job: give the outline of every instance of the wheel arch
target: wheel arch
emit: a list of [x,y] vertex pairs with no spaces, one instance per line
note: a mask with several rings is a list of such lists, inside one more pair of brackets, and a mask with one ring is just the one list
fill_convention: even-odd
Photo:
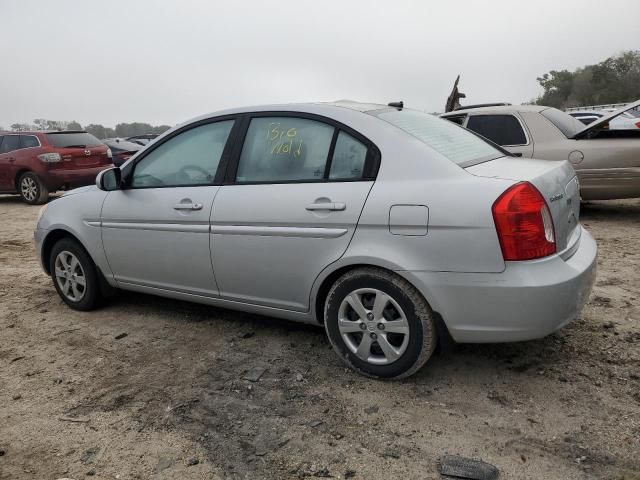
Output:
[[49,259],[53,246],[60,240],[65,237],[70,238],[79,243],[91,259],[96,264],[95,260],[90,253],[88,248],[83,243],[73,232],[62,228],[56,228],[48,232],[42,243],[41,252],[40,251],[41,262],[46,273],[50,275],[51,273],[49,263]]
[[337,265],[332,269],[324,271],[319,277],[317,281],[317,285],[314,290],[311,313],[315,322],[320,325],[324,325],[324,303],[331,288],[337,279],[341,276],[350,271],[361,268],[374,268],[386,271],[403,279],[411,284],[426,301],[433,314],[438,340],[436,349],[439,351],[447,351],[455,343],[441,314],[433,308],[434,303],[431,302],[429,296],[424,294],[407,276],[398,274],[392,266],[377,264],[374,262],[361,261],[345,264]]
[[33,173],[35,176],[35,172],[34,172],[28,168],[25,167],[21,167],[16,173],[13,181],[15,189],[19,192],[20,191],[19,182],[23,174],[28,173]]

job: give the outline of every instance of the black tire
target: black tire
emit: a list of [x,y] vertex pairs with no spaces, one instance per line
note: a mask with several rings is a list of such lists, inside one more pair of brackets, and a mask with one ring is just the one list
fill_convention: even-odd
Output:
[[[83,311],[89,311],[98,307],[103,299],[99,278],[99,274],[95,265],[91,258],[84,248],[76,241],[76,240],[68,238],[63,238],[56,242],[51,251],[49,262],[49,266],[53,282],[56,289],[62,300],[70,307],[76,310]],[[77,259],[82,270],[85,281],[82,297],[75,300],[64,293],[56,274],[56,260],[61,252],[68,252],[73,255]]]
[[[382,269],[370,267],[353,270],[345,274],[337,280],[329,292],[325,304],[324,314],[325,327],[329,340],[337,354],[349,367],[366,376],[374,378],[397,379],[408,377],[418,371],[432,355],[437,343],[437,334],[433,314],[427,302],[417,289],[402,277]],[[396,359],[385,364],[373,364],[371,359],[367,361],[356,355],[346,343],[338,326],[341,305],[348,295],[360,289],[369,289],[379,291],[391,298],[403,311],[401,316],[408,324],[408,339],[403,352]],[[385,341],[395,340],[383,329],[375,332],[368,330],[346,334],[349,339],[363,338],[359,335],[384,335]],[[376,340],[371,340],[374,344],[368,349],[373,359],[376,349],[386,357]],[[360,297],[364,305],[367,296],[372,294],[365,293]],[[361,323],[371,324],[367,328],[374,328],[375,320]],[[392,315],[398,310],[390,302]],[[404,342],[404,334],[400,334],[402,339],[396,343]],[[388,309],[384,315],[389,316]],[[397,350],[402,351],[402,345]]]
[[19,178],[17,186],[18,192],[24,202],[33,205],[43,204],[47,202],[49,195],[49,191],[37,175],[31,172],[25,172]]

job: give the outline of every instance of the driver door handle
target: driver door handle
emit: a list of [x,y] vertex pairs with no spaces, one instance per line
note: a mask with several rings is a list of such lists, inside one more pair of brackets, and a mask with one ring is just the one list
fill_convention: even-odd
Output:
[[199,203],[177,203],[179,204],[175,204],[173,208],[176,210],[200,210],[203,208],[203,204]]
[[319,210],[342,211],[346,210],[346,204],[341,202],[325,202],[321,203],[314,203],[307,206],[305,210],[312,211]]

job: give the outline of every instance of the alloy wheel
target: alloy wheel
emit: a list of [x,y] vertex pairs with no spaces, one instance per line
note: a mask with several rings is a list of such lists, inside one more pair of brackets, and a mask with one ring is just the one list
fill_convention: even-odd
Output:
[[67,299],[73,302],[79,302],[84,296],[86,292],[86,279],[84,271],[77,257],[71,252],[64,250],[59,253],[55,260],[55,277],[61,292]]
[[35,180],[32,177],[26,176],[21,180],[21,192],[24,198],[28,201],[34,201],[37,197],[38,191],[38,187]]
[[400,358],[407,349],[410,334],[409,323],[403,310],[392,297],[378,289],[365,288],[355,290],[345,297],[340,305],[338,313],[338,329],[343,340],[348,349],[360,359],[374,365],[384,365],[393,363]]

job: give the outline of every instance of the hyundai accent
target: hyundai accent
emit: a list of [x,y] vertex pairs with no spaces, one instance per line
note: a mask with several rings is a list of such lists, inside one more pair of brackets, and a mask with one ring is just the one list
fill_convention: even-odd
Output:
[[355,371],[376,378],[400,378],[413,374],[428,361],[440,339],[451,338],[457,342],[511,342],[545,337],[577,317],[594,283],[597,247],[593,237],[579,224],[579,185],[571,163],[527,159],[511,160],[510,154],[462,127],[423,112],[392,106],[339,102],[236,109],[205,115],[171,129],[122,165],[99,173],[95,185],[71,191],[42,208],[35,232],[38,256],[64,303],[77,310],[92,310],[115,289],[131,290],[324,326],[336,354]]

